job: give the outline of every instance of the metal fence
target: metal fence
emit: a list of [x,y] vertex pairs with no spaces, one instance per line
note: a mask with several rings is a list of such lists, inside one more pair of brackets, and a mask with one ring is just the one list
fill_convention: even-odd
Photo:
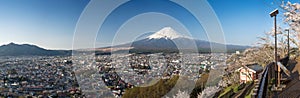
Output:
[[260,80],[259,87],[258,89],[257,98],[265,98],[267,94],[268,91],[267,90],[268,85],[269,77],[268,78],[270,66],[271,66],[275,63],[269,63],[271,64],[267,65],[263,72],[262,76]]

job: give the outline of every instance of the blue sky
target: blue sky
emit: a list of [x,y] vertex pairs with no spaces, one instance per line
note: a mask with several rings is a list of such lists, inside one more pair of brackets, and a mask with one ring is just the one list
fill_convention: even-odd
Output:
[[11,42],[20,43],[28,43],[38,45],[45,48],[54,49],[71,49],[72,45],[72,38],[75,26],[80,15],[84,8],[88,3],[90,1],[84,0],[0,0],[0,13],[1,11],[0,20],[0,44],[7,44]]
[[[264,32],[269,32],[274,26],[274,18],[269,17],[269,13],[275,9],[278,8],[279,3],[281,3],[280,0],[208,0],[210,4],[213,8],[217,15],[222,25],[225,34],[226,42],[228,43],[242,45],[254,45],[258,41],[257,37],[262,36],[264,36]],[[284,16],[283,17],[283,12],[279,12],[278,19],[277,23],[281,26],[285,25],[283,21],[282,20]],[[294,2],[298,0],[296,0],[291,0],[291,2]]]
[[[76,28],[76,24],[80,16],[84,9],[88,4],[90,0],[0,0],[0,10],[3,14],[0,15],[0,45],[12,42],[19,43],[28,43],[37,45],[49,49],[72,49],[73,36]],[[146,13],[140,13],[135,15],[130,8],[130,6],[125,6],[121,9],[129,9],[126,11],[116,11],[110,15],[111,19],[107,19],[107,23],[103,27],[103,32],[101,28],[96,37],[96,46],[104,46],[109,45],[111,40],[115,40],[115,44],[133,40],[140,35],[150,32],[154,32],[157,31],[165,26],[170,26],[180,32],[200,39],[207,40],[207,37],[203,28],[198,26],[196,21],[194,22],[193,17],[184,11],[172,6],[164,9],[163,7],[168,5],[164,5],[162,1],[157,5],[162,6],[162,8],[157,7],[156,11],[152,11],[156,8],[147,7],[144,3],[148,1],[140,2],[132,3],[135,6],[144,8],[136,11],[149,11]],[[226,43],[230,44],[245,45],[254,45],[258,36],[263,36],[265,31],[269,31],[273,26],[273,20],[268,14],[277,7],[276,0],[207,0],[215,12],[223,29]],[[119,24],[115,37],[112,33],[113,30],[108,29],[117,24]],[[282,24],[282,20],[278,20],[279,24]],[[278,18],[283,18],[282,13]],[[124,35],[129,36],[124,39]],[[157,13],[160,11],[166,13]],[[121,21],[125,23],[119,23]],[[190,24],[190,26],[185,26]]]
[[215,11],[222,25],[226,40],[227,43],[245,45],[251,45],[255,44],[256,39],[258,36],[262,36],[264,31],[269,31],[271,28],[273,24],[272,18],[268,15],[273,9],[267,6],[263,0],[225,0],[227,1],[221,0],[209,0],[209,2]]
[[[203,39],[203,40],[207,39],[205,34],[202,28],[201,23],[198,22],[195,17],[184,8],[171,2],[165,0],[157,1],[143,0],[138,1],[134,1],[123,4],[114,10],[106,19],[102,25],[98,33],[97,39],[96,41],[101,44],[105,45],[109,45],[113,42],[115,44],[131,42],[141,35],[146,34],[144,33],[154,32],[158,31],[164,27],[171,27],[180,33],[184,33],[187,35],[189,34],[194,37],[198,39]],[[101,45],[98,46],[101,47]]]

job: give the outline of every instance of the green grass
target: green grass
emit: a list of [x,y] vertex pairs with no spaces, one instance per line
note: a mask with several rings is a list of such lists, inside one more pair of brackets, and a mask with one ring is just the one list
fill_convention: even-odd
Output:
[[253,94],[253,88],[249,94],[244,97],[246,98],[251,98],[252,92]]
[[235,91],[233,92],[238,92],[238,90],[239,84],[236,84],[229,86],[225,88],[223,93],[220,94],[218,98],[219,98],[227,93],[232,89]]
[[[248,92],[246,93],[250,93],[246,95],[245,98],[251,98],[251,97],[253,93],[254,85],[250,88],[250,92]],[[252,82],[248,83],[246,84],[251,84]]]
[[[125,94],[124,93],[123,98],[146,98],[144,97],[158,98],[162,97],[166,94],[176,85],[177,81],[179,78],[179,76],[178,75],[174,75],[172,78],[168,79],[161,79],[158,81],[153,85],[146,87],[137,87],[126,89]],[[185,81],[183,81],[182,85],[184,85]]]
[[240,90],[238,89],[240,85],[237,85],[233,87],[234,94],[235,93],[236,93]]

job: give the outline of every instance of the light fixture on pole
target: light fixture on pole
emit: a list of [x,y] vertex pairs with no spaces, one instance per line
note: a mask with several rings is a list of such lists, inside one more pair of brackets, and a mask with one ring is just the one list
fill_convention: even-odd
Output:
[[288,51],[288,58],[290,55],[290,41],[288,40],[290,40],[289,36],[289,32],[290,30],[289,29],[285,29],[285,31],[287,31],[288,36],[287,34],[288,43],[287,41],[288,47],[287,46]]
[[277,82],[277,87],[280,87],[280,68],[277,64],[279,57],[278,59],[277,50],[277,30],[276,17],[278,13],[279,15],[279,13],[278,9],[276,9],[269,14],[271,15],[269,16],[274,17],[274,29],[275,33],[274,31],[275,39],[275,51],[274,49],[275,53],[275,67],[276,65],[275,69],[277,66],[277,72],[278,70],[277,75],[277,80],[276,78]]

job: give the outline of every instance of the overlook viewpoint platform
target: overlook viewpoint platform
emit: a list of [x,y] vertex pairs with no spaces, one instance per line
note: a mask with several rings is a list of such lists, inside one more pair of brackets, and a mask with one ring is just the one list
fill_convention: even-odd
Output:
[[273,92],[272,92],[270,97],[277,98],[288,98],[286,97],[293,98],[300,98],[300,92],[299,94],[300,90],[300,63],[296,63],[300,61],[300,59],[296,60],[291,60],[286,67],[291,73],[291,76],[289,77],[283,73],[281,73],[282,75],[282,80],[283,78],[282,84],[286,85],[286,87],[281,90],[283,91]]

